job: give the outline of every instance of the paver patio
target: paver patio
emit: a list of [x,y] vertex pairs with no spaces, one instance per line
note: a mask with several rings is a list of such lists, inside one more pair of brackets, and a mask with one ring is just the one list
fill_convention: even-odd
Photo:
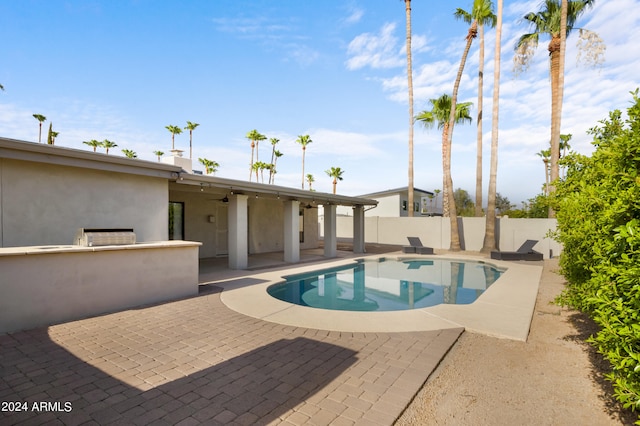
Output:
[[[234,424],[392,424],[461,334],[463,329],[402,333],[357,333],[333,332],[280,325],[245,316],[229,309],[220,301],[220,288],[210,286],[198,297],[0,336],[0,424],[143,424],[147,425]],[[26,412],[15,412],[15,402],[27,403]]]

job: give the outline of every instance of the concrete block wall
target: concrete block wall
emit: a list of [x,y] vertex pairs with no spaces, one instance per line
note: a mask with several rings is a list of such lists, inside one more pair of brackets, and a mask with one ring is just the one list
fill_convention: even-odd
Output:
[[[450,219],[441,217],[376,217],[365,218],[365,241],[370,243],[385,244],[408,245],[407,236],[414,236],[419,237],[424,245],[439,249],[448,249],[450,245]],[[499,240],[498,249],[505,251],[516,251],[524,241],[528,239],[538,240],[535,250],[541,252],[545,258],[559,255],[563,247],[548,235],[550,231],[555,231],[557,224],[556,219],[528,219],[498,218],[496,226],[496,235]],[[461,240],[461,247],[467,251],[480,251],[483,245],[486,221],[484,217],[458,217],[458,224]],[[347,216],[337,216],[337,238],[347,240],[353,239],[353,217]],[[319,217],[319,228],[321,236],[323,231],[323,217]]]

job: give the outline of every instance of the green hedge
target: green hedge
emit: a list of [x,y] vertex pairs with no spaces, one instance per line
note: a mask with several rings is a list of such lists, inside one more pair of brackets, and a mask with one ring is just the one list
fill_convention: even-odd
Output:
[[557,189],[551,201],[556,211],[558,223],[557,239],[563,244],[563,252],[560,259],[561,271],[568,281],[567,288],[557,301],[588,313],[601,328],[590,340],[612,365],[612,372],[608,377],[613,383],[616,398],[627,408],[640,409],[640,150],[640,100],[637,90],[632,92],[633,102],[627,111],[626,120],[619,110],[610,113],[609,117],[590,131],[594,138],[595,152],[590,156],[572,154],[563,161],[567,168],[567,177],[557,183]]

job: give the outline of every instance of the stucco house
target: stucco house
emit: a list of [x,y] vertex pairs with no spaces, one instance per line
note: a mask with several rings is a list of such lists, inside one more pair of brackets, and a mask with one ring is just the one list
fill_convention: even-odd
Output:
[[[176,156],[154,162],[43,144],[0,138],[0,247],[70,244],[78,228],[134,228],[138,241],[190,240],[202,243],[198,257],[228,256],[230,268],[246,269],[248,254],[283,251],[284,261],[296,263],[300,257],[300,249],[319,247],[317,206],[323,205],[326,216],[335,218],[337,206],[347,206],[355,212],[354,223],[363,232],[356,239],[353,251],[364,252],[364,211],[367,206],[375,206],[378,202],[366,198],[337,195],[198,174],[192,172],[189,159]],[[335,221],[325,220],[325,256],[334,258],[336,249],[335,234]]]
[[[297,263],[300,259],[300,249],[319,247],[318,206],[324,206],[324,256],[330,258],[337,255],[336,206],[346,206],[353,211],[354,252],[364,252],[364,209],[377,204],[375,200],[322,193],[192,173],[190,159],[174,156],[154,162],[43,144],[0,138],[0,288],[0,333],[31,328],[198,294],[199,258],[227,257],[230,269],[247,269],[249,254],[279,252],[286,263]],[[76,243],[76,234],[80,228],[97,230],[107,234],[111,230],[134,230],[125,234],[136,238],[123,245],[85,246]]]

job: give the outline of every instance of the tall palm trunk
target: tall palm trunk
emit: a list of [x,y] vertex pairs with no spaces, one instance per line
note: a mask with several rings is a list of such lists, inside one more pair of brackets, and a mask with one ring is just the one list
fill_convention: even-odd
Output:
[[[451,156],[448,150],[448,143],[447,145],[448,135],[449,123],[444,123],[442,133],[442,150],[443,172],[443,200],[442,213],[443,217],[449,217],[450,212],[449,207],[448,189],[449,183],[451,179],[450,174],[450,160]],[[447,177],[447,170],[449,174]]]
[[[452,138],[455,122],[457,100],[457,96],[462,75],[470,47],[473,39],[477,34],[477,21],[473,21],[466,38],[467,40],[454,85],[451,101],[451,109],[449,119],[446,146],[446,150],[447,157],[443,162],[446,166],[443,174],[444,178],[447,182],[447,186],[445,189],[445,195],[448,203],[451,231],[451,237],[450,250],[460,250],[460,243],[457,220],[457,213],[454,201],[453,187],[450,164],[451,164],[451,156]],[[443,146],[443,153],[446,152]]]
[[414,176],[413,155],[414,149],[413,145],[414,127],[413,96],[412,71],[411,38],[411,0],[405,0],[406,18],[406,41],[407,63],[408,94],[409,110],[409,117],[408,166],[408,208],[408,216],[413,218],[414,214],[413,204],[414,206]]
[[254,158],[255,143],[252,139],[251,144],[251,154],[250,173],[250,180],[251,182],[253,170]]
[[[561,41],[559,36],[553,36],[549,44],[548,48],[550,56],[550,71],[552,98],[551,119],[551,170],[550,175],[551,183],[550,191],[553,192],[554,188],[553,182],[559,177],[559,166],[558,162],[560,155],[560,112],[559,98],[560,52]],[[554,215],[552,210],[550,210],[550,218]]]
[[486,215],[486,226],[485,235],[481,252],[489,252],[496,249],[495,232],[495,225],[496,189],[498,158],[499,91],[500,77],[502,20],[503,0],[498,0],[497,7],[496,40],[494,62],[493,99],[492,120],[492,131],[491,154],[490,175],[488,195],[488,203]]
[[[552,122],[552,136],[551,141],[552,149],[551,147],[552,162],[550,179],[554,182],[554,173],[556,179],[559,178],[559,167],[558,160],[560,156],[560,139],[563,97],[564,79],[564,74],[566,47],[567,24],[568,14],[568,0],[561,0],[560,44],[558,51],[557,78],[557,89],[553,101],[555,104],[555,109],[552,113],[554,116]],[[555,217],[555,212],[550,206],[548,216],[552,218]],[[554,158],[554,143],[557,145],[556,155]],[[553,126],[553,121],[555,121],[555,129]],[[555,190],[554,186],[551,190]]]
[[274,159],[272,171],[273,171],[273,173],[270,179],[270,183],[273,184],[275,184],[275,176],[277,169],[276,170],[277,158],[278,158],[277,155]]
[[269,169],[269,176],[268,183],[271,184],[272,182],[273,173],[275,169],[275,164],[274,160],[275,154],[275,144],[273,144],[272,147],[271,166]]
[[483,134],[482,122],[483,118],[483,85],[484,63],[484,25],[479,23],[480,44],[479,49],[479,61],[478,84],[478,104],[477,125],[477,147],[476,170],[476,181],[475,204],[475,217],[482,217],[482,185],[483,165],[482,160],[483,154],[482,150],[483,140],[482,142]]
[[543,161],[545,169],[545,189],[544,191],[545,195],[549,195],[550,175],[549,161],[548,159],[544,159]]
[[304,189],[305,175],[304,171],[305,169],[305,158],[306,148],[304,145],[302,148],[303,152],[302,159],[302,189]]

